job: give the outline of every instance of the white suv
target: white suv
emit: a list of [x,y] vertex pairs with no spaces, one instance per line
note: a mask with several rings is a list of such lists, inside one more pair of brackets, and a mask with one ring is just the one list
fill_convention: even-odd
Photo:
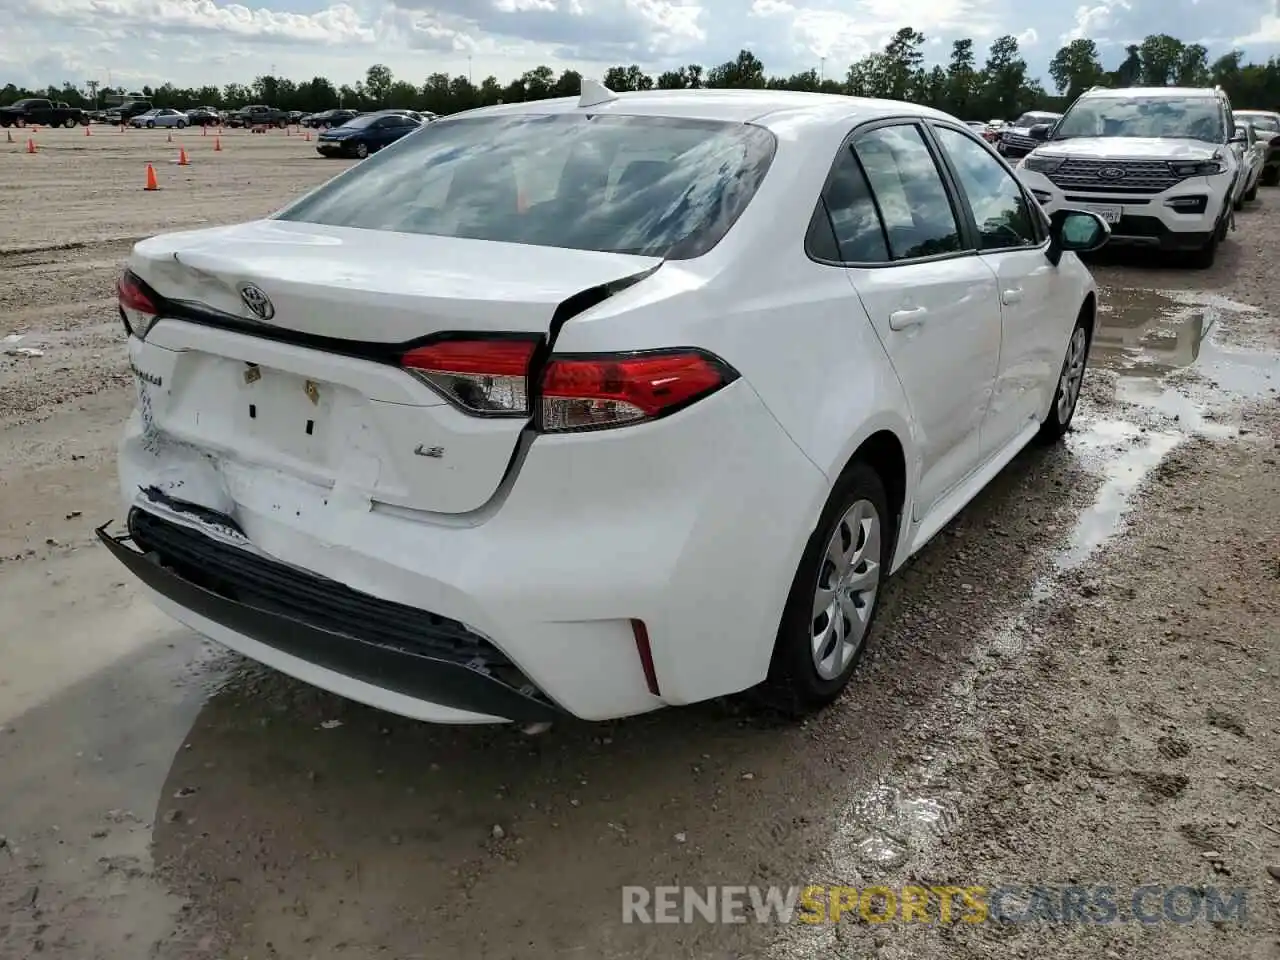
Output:
[[1033,127],[1032,135],[1043,143],[1017,165],[1018,175],[1049,213],[1062,208],[1086,208],[1099,214],[1112,226],[1112,242],[1190,253],[1196,266],[1211,266],[1219,244],[1232,224],[1232,206],[1243,186],[1230,101],[1220,89],[1161,88],[1093,89],[1078,98],[1051,132],[1048,126]]

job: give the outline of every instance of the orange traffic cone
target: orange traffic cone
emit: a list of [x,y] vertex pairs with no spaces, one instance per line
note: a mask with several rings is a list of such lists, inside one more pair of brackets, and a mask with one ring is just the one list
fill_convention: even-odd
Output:
[[180,152],[178,162],[177,160],[178,165],[183,166],[189,165],[189,160],[184,147],[180,147]]
[[27,142],[26,151],[27,154],[34,154],[38,152],[34,138],[29,137]]
[[215,141],[214,152],[222,152],[220,141],[220,137],[215,136]]
[[286,136],[292,136],[292,132],[290,128],[286,125]]
[[305,138],[304,138],[306,142],[310,142],[312,138],[310,133],[309,130],[305,133]]
[[11,143],[15,142],[13,138],[12,131],[7,129],[6,130],[6,142]]
[[167,137],[167,142],[172,143],[172,135],[170,132]]
[[201,124],[201,130],[202,136],[207,136],[207,130],[208,128],[206,124]]
[[91,136],[91,129],[89,125],[85,125],[85,136],[87,137]]
[[148,162],[146,170],[146,183],[144,189],[146,191],[156,191],[159,189],[156,174],[152,165]]

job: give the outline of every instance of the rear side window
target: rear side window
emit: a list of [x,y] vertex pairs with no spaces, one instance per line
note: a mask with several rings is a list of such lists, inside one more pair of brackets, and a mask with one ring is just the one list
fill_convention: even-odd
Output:
[[881,221],[867,181],[851,148],[844,146],[834,166],[823,196],[823,204],[830,221],[830,232],[833,254],[828,256],[815,238],[813,253],[822,258],[851,263],[875,263],[888,261],[890,257]]
[[278,219],[358,228],[657,256],[672,259],[695,258],[713,247],[729,230],[755,194],[773,159],[777,142],[770,131],[748,124],[648,117],[576,114],[445,119],[426,125],[278,214]]
[[963,248],[958,222],[934,159],[915,124],[876,128],[856,138],[854,148],[876,200],[883,222],[893,260],[911,259],[959,251]]

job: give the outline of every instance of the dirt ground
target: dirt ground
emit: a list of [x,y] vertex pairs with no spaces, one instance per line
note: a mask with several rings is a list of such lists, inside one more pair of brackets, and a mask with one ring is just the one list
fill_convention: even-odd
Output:
[[[1026,451],[890,584],[871,655],[844,699],[807,724],[785,725],[734,700],[601,725],[561,724],[534,738],[504,728],[448,729],[406,722],[321,693],[221,652],[150,608],[91,534],[117,513],[112,444],[131,401],[112,284],[131,241],[154,232],[259,217],[341,169],[295,135],[226,132],[216,153],[211,135],[97,129],[39,133],[37,154],[0,142],[0,336],[23,335],[0,346],[0,957],[112,960],[211,958],[815,958],[1280,959],[1280,412],[1280,321],[1272,314],[1280,289],[1271,243],[1280,227],[1280,190],[1262,190],[1210,272],[1186,272],[1128,258],[1095,265],[1105,310],[1076,430],[1060,449]],[[1000,922],[873,921],[885,898],[832,924],[623,924],[621,888],[626,884],[1015,888]],[[1029,889],[1112,886],[1122,914],[1115,922],[1069,922],[1026,908]],[[1180,907],[1144,924],[1124,915],[1136,887],[1193,890],[1192,905],[1239,891],[1244,909],[1225,920]],[[154,163],[162,190],[143,193],[146,163]],[[192,165],[172,164],[181,145]]]

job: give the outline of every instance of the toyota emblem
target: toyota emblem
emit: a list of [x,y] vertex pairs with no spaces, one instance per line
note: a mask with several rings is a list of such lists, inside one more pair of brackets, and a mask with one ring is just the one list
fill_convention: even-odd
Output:
[[1099,176],[1103,179],[1112,181],[1121,179],[1125,177],[1125,170],[1121,167],[1111,166],[1103,168],[1099,172]]
[[274,315],[274,307],[269,297],[260,288],[253,284],[245,284],[240,289],[241,298],[244,304],[255,317],[263,321],[269,321]]

